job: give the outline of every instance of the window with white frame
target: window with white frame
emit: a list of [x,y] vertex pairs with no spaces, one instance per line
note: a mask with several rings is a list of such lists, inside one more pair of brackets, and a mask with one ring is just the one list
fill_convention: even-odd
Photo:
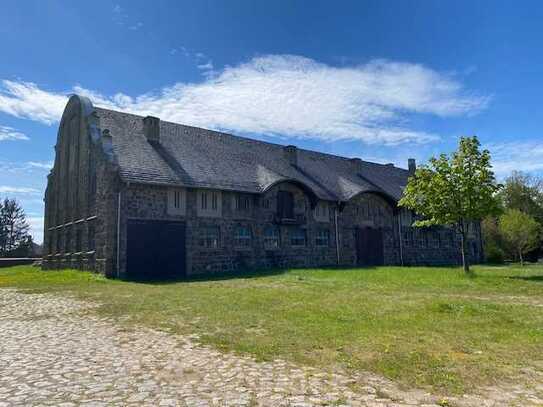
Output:
[[197,210],[198,216],[215,217],[221,216],[222,209],[222,205],[221,192],[212,190],[199,190],[197,194],[198,195],[197,200]]
[[274,248],[278,248],[280,244],[279,228],[275,225],[267,225],[264,231],[264,246],[268,249]]
[[181,188],[170,188],[168,191],[168,214],[173,215],[185,215],[186,201],[186,191]]
[[206,226],[201,228],[200,227],[199,240],[199,246],[206,248],[219,248],[220,231],[219,226]]
[[252,239],[250,227],[246,226],[238,225],[235,230],[234,241],[235,246],[242,247],[250,247],[251,243],[251,237]]
[[319,202],[314,209],[315,219],[316,220],[320,222],[329,222],[329,207],[327,202]]
[[316,235],[316,241],[315,239],[316,246],[324,247],[328,247],[329,246],[330,236],[330,231],[327,229],[318,229]]

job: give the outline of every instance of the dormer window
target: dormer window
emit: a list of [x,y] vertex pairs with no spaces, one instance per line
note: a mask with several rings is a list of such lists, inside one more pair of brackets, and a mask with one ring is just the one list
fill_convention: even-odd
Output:
[[198,216],[213,217],[217,217],[221,216],[222,208],[221,191],[205,190],[198,190],[198,199],[197,208]]

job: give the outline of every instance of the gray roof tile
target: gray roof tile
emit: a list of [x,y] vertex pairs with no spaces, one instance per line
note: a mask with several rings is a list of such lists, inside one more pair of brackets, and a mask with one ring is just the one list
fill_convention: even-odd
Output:
[[133,182],[222,189],[258,193],[281,181],[291,180],[303,184],[314,192],[320,199],[346,201],[358,193],[371,191],[383,194],[394,200],[400,198],[408,176],[407,170],[387,165],[378,164],[360,160],[356,162],[347,158],[298,148],[298,166],[293,166],[286,159],[281,145],[235,136],[228,134],[164,121],[160,121],[160,144],[154,145],[148,142],[143,131],[143,117],[95,107],[100,120],[100,127],[111,131],[114,151],[117,155],[122,179]]

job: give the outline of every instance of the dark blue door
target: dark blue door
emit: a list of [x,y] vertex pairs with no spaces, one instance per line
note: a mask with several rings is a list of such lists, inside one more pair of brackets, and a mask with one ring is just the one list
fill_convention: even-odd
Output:
[[184,222],[170,221],[129,220],[127,227],[127,276],[132,279],[167,279],[184,277],[186,273],[185,256],[185,226]]

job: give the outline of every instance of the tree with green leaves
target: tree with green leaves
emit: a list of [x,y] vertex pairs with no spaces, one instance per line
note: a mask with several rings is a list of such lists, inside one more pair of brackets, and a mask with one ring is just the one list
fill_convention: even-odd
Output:
[[509,209],[499,217],[499,224],[500,232],[508,244],[518,256],[522,267],[524,264],[524,254],[538,246],[539,242],[541,229],[539,223],[531,216],[517,209]]
[[505,179],[503,189],[499,192],[499,197],[503,204],[504,209],[517,209],[531,216],[540,223],[543,223],[543,182],[540,178],[517,171],[513,171],[510,176]]
[[5,257],[10,256],[21,246],[27,245],[29,237],[29,228],[24,211],[20,204],[14,199],[5,198],[0,204],[0,257]]
[[414,175],[410,177],[399,205],[414,211],[421,219],[414,222],[415,227],[426,227],[434,225],[446,225],[454,228],[461,238],[460,246],[463,268],[466,274],[471,274],[469,262],[467,255],[467,238],[470,225],[479,224],[484,217],[497,211],[498,205],[496,194],[501,186],[496,183],[495,176],[491,169],[489,150],[480,150],[480,144],[476,136],[461,138],[457,150],[450,155],[442,154],[438,158],[432,157],[427,164],[417,169]]

